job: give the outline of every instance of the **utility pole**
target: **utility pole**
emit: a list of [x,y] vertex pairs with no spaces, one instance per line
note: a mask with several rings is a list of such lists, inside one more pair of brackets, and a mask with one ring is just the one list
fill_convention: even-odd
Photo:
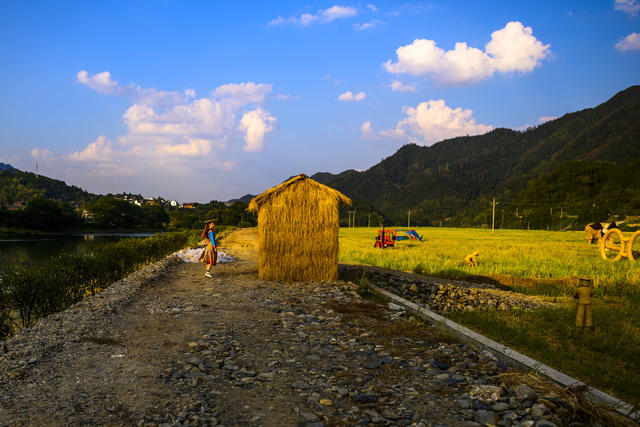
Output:
[[492,205],[492,235],[494,232],[495,214],[495,209],[496,203],[495,198],[493,198]]
[[369,212],[368,217],[368,228],[370,228],[370,225],[371,215]]
[[36,174],[35,172],[36,178],[38,178],[39,172],[38,173],[39,166],[37,161],[36,164]]
[[407,228],[410,228],[410,221],[411,211],[409,208],[408,213],[408,224]]
[[349,226],[350,228],[355,226],[355,215],[356,211],[348,211],[349,215]]

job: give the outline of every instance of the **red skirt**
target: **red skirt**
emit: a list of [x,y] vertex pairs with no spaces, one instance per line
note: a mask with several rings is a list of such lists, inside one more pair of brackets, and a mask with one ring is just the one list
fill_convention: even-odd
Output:
[[208,265],[216,265],[217,261],[217,249],[212,247],[213,246],[209,244],[205,250],[201,254],[199,259],[201,263],[204,263]]

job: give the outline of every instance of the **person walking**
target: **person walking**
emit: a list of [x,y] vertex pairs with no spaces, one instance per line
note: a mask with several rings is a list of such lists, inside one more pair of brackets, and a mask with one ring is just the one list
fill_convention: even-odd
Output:
[[205,276],[208,277],[213,277],[210,271],[212,266],[216,265],[217,261],[217,251],[215,239],[215,230],[214,232],[215,225],[214,221],[208,221],[201,235],[201,237],[208,239],[208,242],[206,248],[200,257],[200,262],[205,263],[206,267]]

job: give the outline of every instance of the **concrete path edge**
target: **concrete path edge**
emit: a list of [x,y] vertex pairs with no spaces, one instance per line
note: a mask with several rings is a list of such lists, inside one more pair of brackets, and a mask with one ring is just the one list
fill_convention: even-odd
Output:
[[[509,366],[534,370],[535,372],[564,387],[571,387],[584,386],[584,383],[555,369],[488,338],[470,329],[452,321],[430,310],[424,306],[412,302],[376,286],[372,284],[371,289],[379,295],[387,298],[422,318],[438,324],[455,336],[465,342],[472,343],[491,353],[499,360]],[[640,421],[640,413],[638,409],[625,402],[599,390],[590,387],[586,395],[592,400],[612,407],[615,411],[636,421]]]

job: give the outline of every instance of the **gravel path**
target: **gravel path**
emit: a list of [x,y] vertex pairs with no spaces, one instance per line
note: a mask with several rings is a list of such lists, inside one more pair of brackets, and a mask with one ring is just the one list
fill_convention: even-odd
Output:
[[240,260],[215,267],[213,280],[203,276],[203,265],[181,263],[173,256],[111,286],[104,293],[48,318],[0,346],[0,425],[220,425],[457,425],[480,425],[484,424],[546,426],[567,424],[571,414],[557,398],[540,396],[527,386],[507,387],[495,377],[505,369],[488,354],[456,342],[432,329],[384,306],[360,298],[350,282],[284,284],[257,280],[254,235],[242,229],[226,239],[222,249]]

